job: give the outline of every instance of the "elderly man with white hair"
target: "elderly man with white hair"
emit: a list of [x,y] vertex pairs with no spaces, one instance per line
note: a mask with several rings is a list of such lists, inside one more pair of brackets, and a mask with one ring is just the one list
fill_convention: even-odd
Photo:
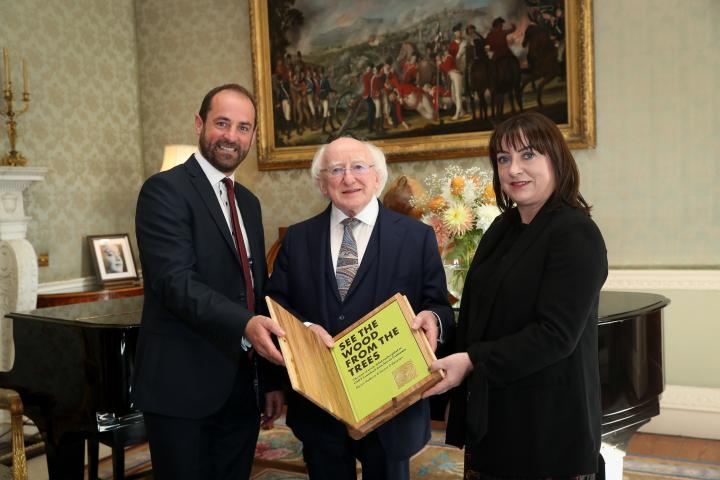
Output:
[[[440,342],[451,342],[455,327],[454,316],[447,299],[445,277],[433,228],[418,221],[387,209],[376,198],[383,190],[388,177],[384,153],[372,144],[349,138],[340,138],[318,150],[312,164],[313,183],[330,203],[321,214],[288,228],[265,293],[290,311],[320,336],[328,347],[333,347],[333,338],[396,293],[406,295],[417,315],[412,328],[423,328],[433,348]],[[430,421],[429,404],[424,400],[416,403],[359,441],[351,439],[343,424],[293,391],[288,401],[287,423],[302,442],[310,478],[314,480],[356,480],[356,458],[362,463],[363,478],[396,480],[409,479],[409,459],[430,440]]]

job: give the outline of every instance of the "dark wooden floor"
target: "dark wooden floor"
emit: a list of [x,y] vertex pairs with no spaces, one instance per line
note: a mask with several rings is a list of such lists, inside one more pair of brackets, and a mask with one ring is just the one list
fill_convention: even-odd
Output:
[[627,454],[633,454],[678,459],[716,463],[720,463],[720,441],[694,438],[652,434],[636,433],[631,440]]

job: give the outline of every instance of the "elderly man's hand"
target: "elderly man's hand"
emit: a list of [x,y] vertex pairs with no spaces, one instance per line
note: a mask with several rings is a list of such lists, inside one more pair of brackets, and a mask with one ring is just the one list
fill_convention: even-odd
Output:
[[430,373],[441,369],[445,371],[445,378],[433,387],[423,393],[422,398],[426,398],[432,395],[441,394],[459,385],[463,380],[474,368],[469,356],[466,352],[451,355],[433,362],[429,368]]
[[327,331],[321,326],[316,324],[314,324],[308,328],[320,336],[324,343],[328,348],[332,348],[335,346],[333,338],[329,335]]
[[431,311],[422,311],[416,316],[411,325],[412,330],[423,329],[433,351],[436,351],[437,347],[437,342],[439,334],[439,329],[437,323],[437,318]]
[[285,337],[285,331],[275,322],[270,318],[265,316],[257,315],[250,319],[245,329],[245,336],[252,345],[258,354],[275,364],[285,366],[285,363],[281,353],[275,346],[271,337],[271,333],[279,337]]
[[284,395],[282,390],[272,392],[268,392],[264,395],[266,396],[265,411],[261,418],[261,426],[264,427],[274,422],[281,415],[284,402]]

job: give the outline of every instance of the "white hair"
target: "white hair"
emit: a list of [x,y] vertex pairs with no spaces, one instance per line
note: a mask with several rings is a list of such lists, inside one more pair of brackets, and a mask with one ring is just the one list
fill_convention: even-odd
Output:
[[[383,151],[378,147],[367,141],[357,140],[365,146],[368,151],[368,158],[372,161],[373,167],[380,175],[380,183],[375,193],[378,198],[384,189],[387,182],[388,174],[385,155]],[[317,180],[320,179],[322,166],[325,153],[328,146],[333,142],[320,147],[314,156],[311,167],[311,172],[313,184],[320,196],[330,202],[330,198],[324,194],[320,188]],[[344,136],[336,140],[353,137],[348,136]]]

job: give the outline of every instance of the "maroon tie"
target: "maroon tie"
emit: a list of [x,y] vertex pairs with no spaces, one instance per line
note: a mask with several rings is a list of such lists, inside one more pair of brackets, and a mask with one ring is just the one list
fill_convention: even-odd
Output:
[[235,241],[235,245],[240,257],[243,269],[247,291],[247,306],[250,311],[254,313],[254,299],[252,281],[247,254],[241,229],[235,205],[234,188],[234,182],[227,177],[221,180],[226,186],[229,203],[233,234]]

